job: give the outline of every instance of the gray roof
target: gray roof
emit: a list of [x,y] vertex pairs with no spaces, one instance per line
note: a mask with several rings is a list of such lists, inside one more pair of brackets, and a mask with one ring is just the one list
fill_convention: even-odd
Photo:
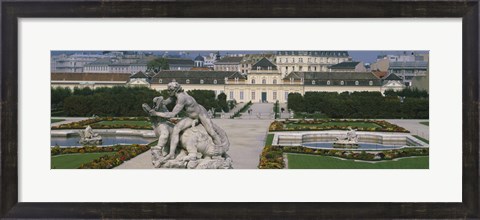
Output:
[[147,76],[144,72],[140,71],[130,76],[130,78],[149,78],[149,76]]
[[382,84],[381,80],[376,77],[373,73],[369,72],[292,72],[283,79],[293,78],[296,79],[304,78],[303,85],[308,86],[381,86]]
[[315,56],[334,57],[348,57],[349,55],[347,51],[277,51],[276,55],[296,55]]
[[259,67],[260,69],[261,70],[268,70],[270,66],[270,70],[277,70],[277,66],[270,61],[266,58],[265,57],[263,58],[252,66],[252,70],[258,70]]
[[332,69],[355,69],[356,67],[360,62],[344,62],[340,63],[333,65],[328,68]]
[[389,69],[427,69],[428,67],[428,62],[424,61],[417,61],[413,62],[390,62],[389,67]]
[[193,60],[198,61],[205,61],[204,57],[200,55],[199,55]]
[[322,80],[379,80],[373,73],[369,72],[292,72],[285,77],[286,78],[292,78],[297,79],[304,78],[305,80],[309,79]]
[[243,59],[243,57],[225,57],[215,63],[215,65],[222,64],[240,64],[240,63]]
[[167,61],[169,65],[173,65],[180,66],[182,65],[187,66],[192,66],[194,65],[194,61],[190,59],[174,58],[166,58]]
[[386,77],[385,76],[384,80],[403,80],[395,74],[392,73],[390,74]]
[[[162,71],[157,74],[151,80],[153,84],[164,84],[170,82],[174,80],[182,84],[187,83],[187,79],[189,80],[188,83],[193,84],[199,84],[201,79],[205,84],[214,84],[214,80],[216,80],[218,84],[225,84],[225,78],[232,79],[237,78],[242,79],[246,79],[246,77],[238,72],[230,71]],[[162,79],[162,82],[159,80]]]

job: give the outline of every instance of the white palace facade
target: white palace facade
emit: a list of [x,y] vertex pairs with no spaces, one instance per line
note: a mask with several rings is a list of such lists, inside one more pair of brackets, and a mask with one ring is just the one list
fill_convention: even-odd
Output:
[[371,72],[342,72],[308,71],[294,71],[287,73],[283,72],[273,63],[265,58],[254,64],[248,75],[235,71],[224,71],[204,70],[200,71],[166,70],[153,75],[138,72],[132,75],[128,74],[111,74],[71,73],[52,73],[51,79],[52,87],[89,87],[93,88],[119,86],[145,86],[159,91],[166,89],[168,83],[174,81],[179,82],[186,91],[193,90],[214,90],[216,94],[225,93],[229,101],[233,99],[239,102],[275,102],[286,103],[290,93],[297,93],[304,94],[311,91],[338,92],[372,91],[383,92],[390,89],[399,90],[405,87],[400,83],[395,83],[391,80],[387,82],[377,77]]

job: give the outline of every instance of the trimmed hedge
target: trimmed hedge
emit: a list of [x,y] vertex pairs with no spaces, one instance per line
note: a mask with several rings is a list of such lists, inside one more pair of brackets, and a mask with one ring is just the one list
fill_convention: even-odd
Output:
[[[311,131],[334,130],[348,130],[348,127],[350,127],[359,131],[368,131],[391,132],[399,132],[408,133],[409,131],[404,128],[386,121],[380,120],[368,120],[364,119],[360,120],[331,119],[325,119],[303,120],[288,120],[283,121],[273,121],[269,127],[269,131]],[[315,126],[324,123],[328,122],[354,122],[373,123],[378,125],[381,127],[373,128],[366,128],[353,126],[336,126],[338,125],[330,126]],[[309,124],[309,126],[305,126],[300,128],[290,128],[286,126],[289,124]]]
[[[385,97],[379,92],[355,92],[351,93],[347,92],[340,93],[332,92],[306,92],[303,96],[298,93],[290,93],[288,97],[288,108],[296,112],[301,112],[312,113],[319,112],[331,118],[398,118],[429,119],[429,104],[428,93],[423,92],[418,95],[414,92],[394,93],[390,92]],[[404,95],[407,94],[406,98],[402,100],[396,95]]]

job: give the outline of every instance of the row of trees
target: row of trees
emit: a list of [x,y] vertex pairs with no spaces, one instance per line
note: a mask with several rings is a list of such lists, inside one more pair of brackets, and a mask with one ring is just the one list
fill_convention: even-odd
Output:
[[[166,90],[159,92],[148,88],[140,87],[126,87],[98,88],[94,90],[87,87],[82,89],[76,88],[72,90],[68,88],[51,88],[51,101],[52,111],[63,111],[63,116],[90,116],[94,115],[103,116],[113,116],[117,117],[124,116],[146,116],[141,106],[144,103],[151,105],[154,97],[161,96],[168,99],[168,94]],[[215,92],[206,90],[194,90],[186,92],[196,99],[198,103],[202,105],[208,110],[213,108],[217,111],[223,111],[228,112],[229,108],[226,99],[226,95],[222,93],[215,97]],[[174,109],[174,102],[166,107],[170,110]]]
[[401,93],[405,96],[394,95],[394,92],[384,96],[379,92],[355,92],[351,93],[345,92],[340,94],[333,92],[306,92],[304,96],[298,93],[291,93],[288,97],[288,108],[296,112],[317,113],[322,113],[332,118],[397,118],[428,119],[429,115],[429,107],[428,92],[426,97],[419,94],[415,94],[410,91],[410,93]]

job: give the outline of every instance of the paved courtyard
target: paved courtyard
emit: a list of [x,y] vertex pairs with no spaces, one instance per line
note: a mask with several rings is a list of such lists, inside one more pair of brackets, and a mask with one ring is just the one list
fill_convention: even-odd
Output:
[[[230,144],[230,149],[228,153],[232,158],[234,162],[234,169],[256,169],[259,162],[259,156],[264,146],[265,139],[271,120],[247,120],[235,119],[237,120],[229,119],[214,119],[214,122],[225,130],[229,138]],[[124,163],[115,169],[152,169],[150,150],[144,153]]]
[[411,134],[416,135],[417,135],[428,140],[429,140],[429,126],[421,124],[419,123],[422,122],[428,122],[428,119],[419,120],[417,119],[389,119],[385,121],[389,122],[397,125],[403,127],[411,132]]

